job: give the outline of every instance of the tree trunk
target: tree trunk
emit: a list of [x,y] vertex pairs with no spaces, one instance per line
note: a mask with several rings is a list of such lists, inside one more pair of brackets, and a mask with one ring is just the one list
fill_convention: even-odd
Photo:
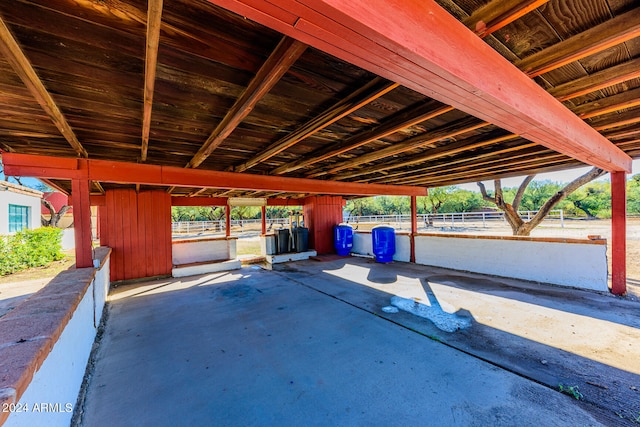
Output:
[[517,207],[522,199],[526,188],[533,178],[533,176],[527,176],[519,188],[514,201],[514,205],[509,204],[504,201],[500,179],[494,180],[495,191],[493,196],[489,196],[483,183],[479,182],[476,184],[479,186],[483,199],[495,204],[498,208],[504,212],[507,221],[512,229],[513,235],[520,236],[529,236],[531,232],[549,213],[559,202],[583,185],[605,174],[604,170],[594,167],[590,171],[571,182],[547,200],[530,221],[526,222],[521,218],[517,211]]

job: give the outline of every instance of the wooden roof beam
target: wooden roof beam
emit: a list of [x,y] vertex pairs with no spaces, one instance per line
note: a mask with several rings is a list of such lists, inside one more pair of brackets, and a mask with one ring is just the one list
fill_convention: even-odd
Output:
[[466,140],[458,141],[438,147],[432,149],[423,154],[416,156],[404,161],[393,163],[386,163],[381,165],[377,165],[359,171],[337,175],[334,179],[342,180],[347,179],[351,179],[358,176],[385,171],[418,164],[467,151],[489,146],[502,142],[517,138],[517,135],[509,134],[504,135],[504,131],[500,130],[491,133],[491,135],[482,135]]
[[383,149],[371,152],[346,161],[341,162],[333,166],[326,169],[322,168],[311,172],[306,176],[309,178],[314,178],[328,174],[333,174],[345,169],[395,155],[421,147],[428,146],[444,139],[455,137],[489,125],[490,124],[474,118],[470,119],[462,119],[441,127],[435,129],[429,132],[409,138],[403,142],[397,143]]
[[233,131],[252,110],[255,106],[275,85],[303,53],[306,49],[307,45],[291,38],[285,36],[280,42],[241,95],[192,159],[185,167],[196,168],[202,164],[208,157]]
[[242,172],[268,159],[289,148],[304,139],[314,134],[335,122],[375,100],[399,86],[397,83],[390,82],[377,76],[365,85],[357,90],[299,128],[290,133],[259,153],[249,160],[233,168],[234,172]]
[[611,171],[631,171],[631,158],[570,111],[442,8],[433,1],[409,2],[399,0],[376,3],[376,7],[370,7],[368,0],[254,0],[243,2],[235,0],[207,0],[282,33],[300,40],[320,50],[486,121],[513,133],[584,162]]
[[636,9],[616,17],[556,44],[546,48],[518,61],[514,64],[530,77],[535,77],[591,55],[602,51],[636,37],[640,36],[640,10]]
[[[524,144],[483,153],[473,153],[468,156],[449,161],[444,164],[440,163],[407,170],[390,173],[384,175],[376,178],[370,178],[365,181],[372,182],[387,181],[392,182],[404,180],[414,175],[435,170],[445,170],[453,169],[454,165],[465,165],[482,159],[499,156],[506,154],[510,155],[509,160],[518,155],[513,153],[528,150],[540,146],[534,143],[526,143]],[[397,178],[392,181],[391,178]]]
[[550,0],[493,0],[475,11],[468,17],[462,21],[468,28],[482,38],[483,38],[500,29],[523,16],[548,2]]
[[287,173],[319,162],[337,156],[404,129],[434,118],[453,110],[453,107],[443,105],[436,101],[431,101],[411,110],[403,112],[373,128],[363,131],[332,147],[328,149],[322,149],[314,152],[302,159],[291,162],[274,169],[271,173],[275,175]]
[[131,163],[92,159],[79,161],[79,159],[10,153],[3,153],[4,170],[7,175],[54,179],[85,179],[112,183],[188,187],[201,187],[234,190],[267,191],[313,194],[350,195],[359,196],[390,195],[423,196],[427,194],[426,189],[419,187],[367,184],[296,178],[183,168],[136,163]]
[[549,90],[549,93],[560,101],[564,101],[588,94],[596,91],[640,77],[640,58],[638,58],[605,69],[592,74],[557,86]]
[[640,105],[640,88],[636,88],[631,90],[583,104],[571,110],[582,119],[587,119],[620,110],[634,107]]
[[33,67],[13,36],[1,16],[0,19],[0,50],[16,73],[23,82],[31,94],[41,106],[64,137],[79,156],[85,158],[89,155],[86,150],[78,140],[74,132],[60,109],[47,90],[35,71]]
[[640,123],[640,109],[636,108],[620,114],[614,114],[607,116],[601,117],[597,119],[592,120],[590,124],[596,130],[601,131],[613,128],[627,125],[632,124]]
[[147,161],[147,156],[149,141],[154,90],[156,74],[158,53],[160,33],[160,29],[162,20],[163,0],[148,0],[147,22],[146,37],[146,49],[145,70],[144,89],[143,120],[142,131],[141,162]]

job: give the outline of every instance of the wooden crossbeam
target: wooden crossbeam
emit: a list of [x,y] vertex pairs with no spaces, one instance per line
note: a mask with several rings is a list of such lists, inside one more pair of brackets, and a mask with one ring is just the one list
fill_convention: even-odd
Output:
[[268,159],[289,148],[300,141],[314,134],[335,122],[375,100],[399,86],[399,84],[388,81],[379,77],[376,77],[365,85],[338,102],[319,115],[279,140],[247,161],[233,168],[235,172],[242,172]]
[[28,59],[22,50],[2,18],[0,16],[0,52],[4,55],[11,66],[30,92],[77,154],[81,157],[88,157],[87,151],[78,140],[73,130],[67,121],[64,115],[47,90]]
[[385,163],[381,165],[377,165],[354,172],[336,175],[334,178],[340,180],[351,179],[358,176],[371,174],[419,164],[467,151],[489,146],[502,142],[517,138],[517,135],[507,134],[502,130],[491,132],[491,135],[482,135],[465,140],[455,142],[431,149],[421,155],[415,156],[403,161],[392,163]]
[[435,100],[424,104],[419,107],[403,112],[373,128],[359,133],[338,144],[327,149],[322,149],[314,152],[302,159],[285,164],[273,170],[271,173],[275,175],[287,173],[320,162],[347,152],[404,129],[434,118],[453,110],[453,107],[443,105]]
[[342,170],[377,160],[395,155],[421,147],[427,146],[441,140],[458,136],[489,125],[489,123],[473,118],[465,118],[417,136],[409,138],[403,142],[397,143],[383,149],[371,152],[346,161],[341,162],[334,166],[327,169],[321,169],[313,171],[306,176],[309,178],[314,178],[329,174],[334,174]]
[[227,138],[246,116],[248,116],[255,106],[274,86],[303,53],[306,49],[307,45],[291,38],[285,36],[281,41],[231,108],[186,167],[195,168],[202,164],[215,149]]
[[552,45],[516,62],[515,65],[532,78],[588,56],[602,51],[636,37],[640,36],[640,10],[636,9],[616,17],[556,44]]
[[465,25],[479,36],[483,38],[498,30],[548,2],[550,0],[493,0],[475,11],[468,17],[462,21]]
[[[285,192],[307,194],[322,194],[368,196],[377,195],[412,195],[421,196],[426,195],[426,188],[395,185],[366,184],[273,176],[206,170],[100,160],[91,160],[9,153],[3,153],[3,161],[5,173],[12,176],[30,176],[38,178],[100,181],[113,183],[225,189],[232,191],[240,190]],[[84,162],[80,168],[80,161]]]
[[142,134],[141,161],[145,162],[147,158],[151,120],[153,99],[156,75],[160,30],[162,20],[163,0],[148,0],[148,6],[147,19],[146,42],[145,76],[144,83],[144,98],[143,117]]
[[568,100],[636,78],[640,78],[640,57],[597,72],[592,74],[557,86],[549,90],[549,93],[561,101]]
[[640,105],[640,88],[636,88],[631,90],[583,104],[571,110],[582,119],[586,119],[602,115],[619,110],[635,107]]

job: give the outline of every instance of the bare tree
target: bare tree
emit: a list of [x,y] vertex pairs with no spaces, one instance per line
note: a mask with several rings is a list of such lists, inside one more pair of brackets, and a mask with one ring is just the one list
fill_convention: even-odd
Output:
[[43,226],[58,227],[59,221],[71,207],[67,205],[62,206],[58,212],[56,212],[55,208],[52,203],[47,200],[43,199],[41,201],[44,206],[50,211],[50,217],[51,218],[47,219],[43,216],[41,216],[41,221]]
[[495,190],[493,196],[489,195],[483,183],[479,182],[476,184],[479,186],[483,199],[495,204],[498,208],[504,212],[507,221],[511,227],[514,235],[521,236],[529,236],[532,230],[539,225],[554,207],[562,200],[580,187],[605,174],[604,170],[594,167],[590,171],[571,182],[551,197],[543,204],[538,211],[529,221],[525,222],[518,213],[518,209],[527,187],[536,175],[527,176],[519,187],[511,205],[504,200],[501,183],[500,179],[494,180]]

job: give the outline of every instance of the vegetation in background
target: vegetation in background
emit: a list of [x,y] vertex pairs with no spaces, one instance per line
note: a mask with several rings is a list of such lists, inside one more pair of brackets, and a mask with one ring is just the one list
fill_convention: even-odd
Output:
[[30,268],[35,267],[48,266],[52,261],[62,260],[64,257],[61,246],[62,230],[58,228],[48,227],[44,227],[33,230],[23,230],[12,235],[4,236],[0,236],[0,271],[0,275],[6,275]]
[[[172,207],[172,221],[216,221],[225,219],[225,206],[203,206],[201,207]],[[256,219],[261,218],[261,208],[256,206],[237,206],[232,208],[231,213],[231,219],[235,220]],[[288,217],[292,207],[282,206],[269,206],[266,210],[267,218],[284,218]]]

